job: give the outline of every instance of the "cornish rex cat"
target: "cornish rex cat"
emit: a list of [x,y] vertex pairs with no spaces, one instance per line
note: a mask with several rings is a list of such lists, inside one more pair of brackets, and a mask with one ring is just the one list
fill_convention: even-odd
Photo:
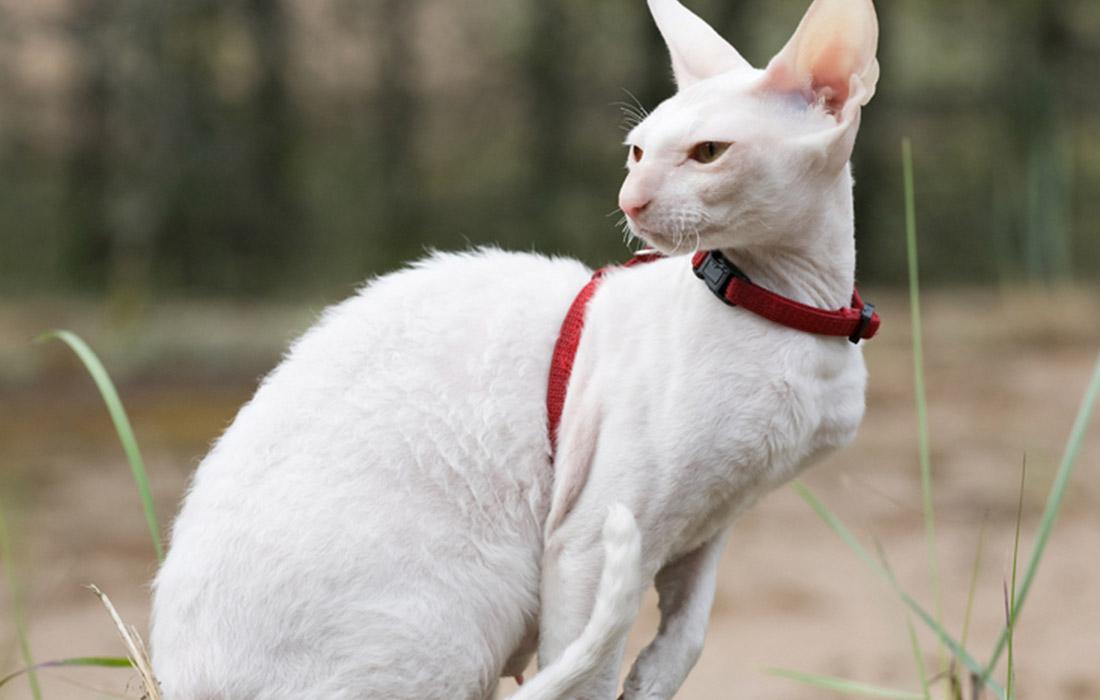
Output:
[[862,112],[877,84],[877,20],[870,0],[815,0],[788,45],[762,71],[752,67],[710,27],[675,0],[649,0],[650,9],[668,45],[679,91],[629,133],[628,170],[619,200],[633,233],[668,257],[608,274],[589,304],[551,464],[545,400],[548,370],[563,315],[591,273],[578,262],[490,250],[433,256],[369,284],[358,295],[330,309],[292,348],[201,464],[173,530],[170,554],[156,581],[152,641],[155,668],[168,700],[308,698],[491,699],[500,676],[520,673],[536,649],[542,668],[513,698],[615,698],[625,639],[645,583],[656,581],[662,616],[660,632],[634,663],[622,692],[629,700],[673,697],[700,654],[715,587],[716,567],[728,527],[740,512],[824,454],[852,440],[864,410],[865,371],[860,349],[845,339],[796,330],[717,300],[682,254],[718,250],[761,288],[823,311],[849,308],[855,265],[849,161]]

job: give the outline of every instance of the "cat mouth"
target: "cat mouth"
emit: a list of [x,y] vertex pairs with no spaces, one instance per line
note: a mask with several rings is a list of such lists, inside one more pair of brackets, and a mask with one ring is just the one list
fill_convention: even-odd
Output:
[[654,248],[665,254],[675,254],[693,252],[699,248],[700,240],[697,235],[678,235],[645,228],[636,223],[632,223],[633,234]]
[[655,243],[657,242],[672,243],[672,238],[666,234],[646,227],[641,225],[635,221],[630,221],[630,229],[634,236],[640,238],[649,243]]

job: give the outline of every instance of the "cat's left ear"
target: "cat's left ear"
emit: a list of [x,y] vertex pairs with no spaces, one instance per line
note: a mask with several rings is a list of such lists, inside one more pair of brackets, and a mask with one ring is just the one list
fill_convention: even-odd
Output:
[[846,162],[850,155],[859,121],[860,109],[870,101],[874,94],[879,76],[879,66],[876,56],[878,41],[878,22],[872,0],[814,0],[790,41],[770,62],[762,77],[761,90],[800,94],[811,104],[819,104],[838,121],[844,132],[839,148],[847,147],[847,153],[832,154]]

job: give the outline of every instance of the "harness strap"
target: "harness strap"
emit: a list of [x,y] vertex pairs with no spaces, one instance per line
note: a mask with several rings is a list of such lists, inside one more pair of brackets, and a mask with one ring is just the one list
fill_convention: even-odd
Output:
[[587,306],[603,279],[606,272],[621,267],[630,267],[662,259],[663,255],[643,251],[624,264],[607,266],[596,271],[590,280],[577,295],[569,309],[562,324],[552,357],[547,395],[547,403],[551,456],[556,452],[557,432],[561,419],[568,385],[584,325]]

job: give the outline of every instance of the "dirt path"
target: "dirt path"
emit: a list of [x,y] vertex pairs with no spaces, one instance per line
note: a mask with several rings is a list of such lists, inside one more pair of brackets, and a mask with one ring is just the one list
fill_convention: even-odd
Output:
[[[1100,301],[1094,293],[1006,299],[983,295],[932,297],[926,307],[928,375],[944,617],[959,634],[979,531],[987,530],[968,645],[984,660],[1003,623],[1002,583],[1010,571],[1016,496],[1022,458],[1029,460],[1022,551],[1028,553],[1061,450],[1100,346]],[[144,628],[153,559],[137,497],[95,392],[61,353],[41,364],[4,349],[23,368],[21,378],[0,384],[0,472],[16,540],[36,658],[122,653],[111,626],[82,583],[95,582],[112,595],[125,617]],[[913,690],[918,688],[902,610],[892,596],[789,488],[773,494],[739,522],[725,556],[708,645],[680,698],[794,700],[833,696],[763,674],[765,666],[841,676]],[[872,376],[867,419],[857,443],[815,468],[805,480],[867,544],[880,543],[903,586],[932,609],[920,499],[905,303],[888,297],[882,307],[888,323],[884,336],[866,349]],[[1100,530],[1100,419],[1095,421],[1016,638],[1021,698],[1085,700],[1100,698]],[[245,398],[287,334],[281,329],[226,357],[231,379],[197,379],[193,366],[182,360],[124,383],[122,390],[147,456],[161,514],[173,513],[194,464]],[[140,697],[127,672],[70,671],[43,674],[47,699],[106,697],[69,681]],[[0,670],[20,666],[11,631],[7,587],[0,598]],[[631,652],[636,652],[657,623],[651,599],[632,639]],[[919,635],[930,668],[941,664],[931,636],[922,628]],[[0,692],[0,698],[27,698],[26,684],[18,681]],[[7,321],[53,326],[39,314],[16,318],[0,314]],[[94,341],[103,330],[83,329]]]

